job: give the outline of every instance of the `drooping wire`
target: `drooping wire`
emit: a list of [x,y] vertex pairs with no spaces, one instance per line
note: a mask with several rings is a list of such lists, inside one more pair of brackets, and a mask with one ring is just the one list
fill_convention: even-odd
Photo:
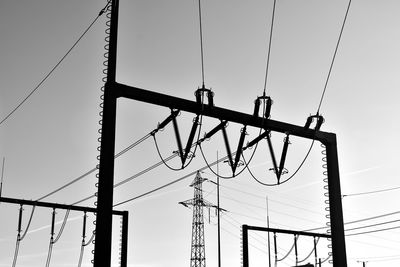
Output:
[[345,15],[340,32],[335,49],[330,66],[327,77],[325,83],[323,91],[321,97],[318,107],[317,111],[317,115],[319,114],[323,99],[324,99],[325,94],[330,77],[335,60],[343,32],[348,15],[351,4],[351,0],[349,0],[347,8]]
[[[218,173],[214,171],[212,167],[213,164],[210,164],[207,159],[202,148],[201,144],[199,144],[199,147],[203,158],[205,162],[207,167],[214,175],[218,176],[223,179],[231,179],[236,177],[242,173],[246,168],[247,167],[242,168],[238,173],[234,174],[231,176],[224,176],[220,174],[216,174]],[[213,163],[226,162],[224,161],[228,159],[228,156],[226,156],[222,158],[215,162]],[[231,153],[232,156],[236,155],[237,151]]]
[[[206,164],[210,170],[214,175],[224,179],[231,179],[236,177],[242,173],[250,163],[253,158],[253,157],[255,154],[256,149],[255,148],[250,158],[249,162],[244,164],[245,165],[239,172],[235,174],[234,172],[232,176],[222,176],[216,172],[211,168],[211,164],[209,164],[209,163],[202,148],[201,143],[206,140],[208,139],[205,137],[199,141],[199,147],[203,158]],[[215,163],[224,162],[226,162],[224,161],[230,157],[228,155],[224,157],[215,162]],[[241,154],[243,157],[243,151],[244,151],[250,147],[246,146],[242,148],[241,149]],[[231,157],[235,156],[238,152],[239,151],[235,151],[229,154],[231,154]],[[245,130],[245,129],[246,125],[244,128],[244,132]]]
[[55,244],[60,238],[64,230],[65,226],[67,222],[68,217],[70,212],[70,210],[68,209],[65,214],[62,225],[61,226],[58,234],[54,240],[53,239],[53,244]]
[[70,210],[68,209],[65,214],[62,225],[60,228],[59,232],[56,237],[55,239],[54,237],[54,233],[55,219],[55,215],[56,213],[54,208],[53,211],[52,217],[51,232],[51,236],[49,245],[48,254],[45,267],[48,267],[50,264],[52,253],[54,245],[60,238],[66,225]]
[[[157,140],[155,136],[156,135],[153,135],[154,145],[155,143],[156,150],[163,164],[169,169],[175,171],[179,171],[182,169],[180,168],[175,168],[169,165],[161,154],[158,144]],[[176,156],[178,156],[177,152],[176,154],[175,152]]]
[[27,225],[24,232],[20,238],[19,241],[22,241],[24,239],[27,234],[33,218],[34,213],[36,206],[33,206],[31,212],[30,217],[28,221]]
[[295,235],[295,240],[293,244],[289,250],[282,258],[278,259],[276,259],[277,262],[285,260],[291,253],[295,247],[295,244],[299,237],[298,235]]
[[[52,74],[59,66],[64,60],[71,52],[81,40],[91,28],[102,14],[104,13],[105,8],[103,8],[95,18],[84,31],[74,43],[72,46],[62,57],[56,64],[48,73],[34,88],[25,98],[0,121],[0,126],[10,117],[37,91],[40,87]],[[110,1],[106,4],[108,5]]]
[[[198,123],[200,126],[198,130],[197,139],[197,141],[192,144],[191,147],[192,149],[194,146],[194,150],[192,153],[189,160],[186,164],[182,165],[181,168],[175,168],[169,165],[161,154],[156,137],[155,136],[159,129],[155,130],[153,130],[151,134],[153,137],[154,142],[155,144],[156,150],[161,160],[167,168],[168,168],[173,171],[179,171],[186,168],[186,167],[190,165],[190,164],[194,158],[198,147],[201,142],[200,137],[202,127],[202,123],[203,115],[200,115],[200,122]],[[179,152],[178,152],[174,154],[179,156]],[[203,110],[203,106],[202,104],[202,108]],[[180,155],[181,157],[183,156],[181,155]]]
[[87,242],[85,241],[86,235],[86,223],[87,219],[86,212],[84,214],[83,221],[83,225],[82,238],[80,254],[78,263],[78,267],[81,267],[82,263],[83,256],[86,245],[87,247],[92,242],[95,236],[93,232],[91,236],[91,237]]
[[[315,246],[314,246],[308,255],[303,259],[302,260],[298,260],[297,263],[301,263],[306,261],[310,256],[311,258],[311,256],[314,252],[316,248]],[[319,236],[316,241],[316,244],[319,242],[320,238]]]
[[[300,164],[294,173],[289,177],[285,180],[279,182],[279,184],[277,183],[271,184],[263,182],[255,176],[248,166],[250,165],[245,163],[249,172],[251,177],[257,182],[262,185],[267,186],[276,186],[287,182],[291,180],[298,172],[302,167],[307,159],[313,147],[315,141],[314,138],[305,156]],[[243,157],[244,162],[246,162],[245,158]]]

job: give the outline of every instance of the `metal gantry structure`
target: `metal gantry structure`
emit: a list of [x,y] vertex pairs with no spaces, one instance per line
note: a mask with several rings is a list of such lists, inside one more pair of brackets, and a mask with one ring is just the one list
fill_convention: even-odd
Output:
[[[55,210],[58,209],[70,211],[77,211],[93,213],[97,212],[96,208],[80,206],[61,204],[49,202],[36,201],[30,200],[19,199],[4,197],[0,197],[0,202],[5,203],[13,204],[17,204],[21,206],[25,206],[40,207],[49,208],[53,209],[53,214]],[[112,210],[110,214],[120,216],[122,217],[121,242],[120,259],[120,267],[127,267],[128,238],[128,217],[129,219],[128,211],[122,211]],[[22,209],[20,209],[19,219],[18,226],[18,234],[21,231]],[[85,228],[86,220],[84,220],[83,233],[82,235],[84,239],[85,233]],[[52,224],[53,229],[54,227],[54,215],[53,215]],[[52,229],[52,233],[55,231]]]
[[94,267],[110,266],[111,262],[112,230],[112,218],[114,171],[116,112],[117,98],[125,98],[165,107],[174,110],[183,111],[217,119],[223,122],[231,122],[258,128],[267,132],[277,132],[321,142],[326,148],[330,217],[332,248],[332,261],[334,267],[347,267],[341,194],[336,135],[332,133],[320,131],[319,128],[312,129],[283,122],[269,119],[265,115],[261,117],[215,106],[209,101],[208,105],[176,97],[118,83],[116,79],[118,20],[119,0],[111,0],[111,16],[107,70],[107,80],[105,85],[101,134],[101,145],[99,169],[96,234],[94,257]]
[[[277,240],[276,233],[291,235],[295,236],[294,237],[294,243],[293,247],[295,248],[295,266],[304,266],[304,267],[308,266],[313,267],[313,266],[317,267],[317,266],[321,267],[321,260],[318,256],[317,251],[317,242],[318,244],[317,238],[324,238],[328,239],[331,238],[331,235],[327,234],[307,232],[301,231],[296,231],[281,229],[265,227],[252,226],[246,225],[242,225],[242,253],[243,267],[250,267],[249,252],[249,243],[248,239],[249,236],[248,231],[258,231],[272,233],[274,234],[274,242],[275,266],[277,266],[278,259],[277,258]],[[297,238],[300,236],[308,236],[314,238],[313,243],[313,251],[315,259],[315,265],[309,264],[303,265],[299,265],[300,261],[297,254]]]
[[190,186],[194,188],[194,195],[193,199],[187,200],[179,203],[186,207],[193,206],[192,232],[191,251],[190,267],[205,267],[206,265],[205,249],[204,224],[203,207],[214,208],[218,207],[210,203],[203,199],[202,185],[204,181],[207,181],[207,179],[201,177],[200,172],[197,172],[196,176],[194,180]]

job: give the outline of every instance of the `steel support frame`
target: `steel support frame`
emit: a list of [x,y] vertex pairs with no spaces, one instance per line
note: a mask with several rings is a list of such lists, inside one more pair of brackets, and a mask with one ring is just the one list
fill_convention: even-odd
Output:
[[99,171],[96,234],[96,239],[94,257],[94,267],[111,266],[111,241],[114,169],[116,109],[117,99],[121,97],[197,114],[201,111],[201,115],[255,127],[318,141],[325,145],[327,154],[328,183],[332,244],[333,267],[347,267],[341,195],[337,148],[336,135],[332,133],[317,131],[303,127],[269,119],[265,119],[255,116],[209,105],[200,105],[196,102],[122,84],[116,82],[117,39],[118,29],[118,16],[119,0],[112,0],[111,21],[107,79],[104,95],[104,100]]
[[[248,244],[249,246],[248,239],[248,232],[249,230],[256,231],[269,232],[286,234],[299,235],[316,237],[325,238],[331,238],[331,235],[327,234],[315,233],[300,231],[295,231],[282,229],[263,227],[252,226],[246,225],[242,225],[242,250],[243,254],[242,257],[243,263],[243,267],[249,267],[249,255]],[[334,266],[338,266],[336,265],[334,264]]]
[[[4,197],[0,197],[0,202],[23,205],[28,205],[32,206],[49,208],[69,210],[87,212],[96,213],[97,209],[96,208],[80,206],[62,204],[47,202],[19,199]],[[115,215],[122,216],[122,231],[121,250],[120,254],[121,260],[121,267],[127,267],[128,238],[128,225],[129,211],[124,211],[112,210],[110,214]]]

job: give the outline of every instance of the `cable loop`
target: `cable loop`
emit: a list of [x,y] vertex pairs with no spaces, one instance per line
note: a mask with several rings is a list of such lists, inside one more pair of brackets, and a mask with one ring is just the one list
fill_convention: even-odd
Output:
[[[287,182],[293,178],[298,172],[301,169],[309,155],[311,151],[315,141],[315,139],[313,139],[309,149],[306,154],[304,158],[294,173],[289,177],[285,180],[278,183],[271,184],[267,183],[261,182],[261,180],[257,179],[249,167],[247,167],[247,168],[251,177],[257,182],[262,185],[267,186],[275,186],[286,183]],[[247,162],[246,161],[243,155],[242,156],[243,158],[245,162]],[[250,165],[248,164],[246,164],[246,166]],[[256,145],[258,146],[258,142]]]

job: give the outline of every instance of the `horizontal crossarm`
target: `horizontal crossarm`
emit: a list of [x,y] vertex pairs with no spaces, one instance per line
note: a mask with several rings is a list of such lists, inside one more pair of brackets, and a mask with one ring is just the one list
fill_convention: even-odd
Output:
[[202,115],[222,120],[224,120],[241,124],[292,135],[309,139],[314,139],[320,141],[325,144],[335,140],[335,134],[309,129],[304,127],[273,120],[258,117],[248,114],[214,106],[207,105],[199,106],[197,102],[184,99],[160,93],[122,84],[114,82],[110,85],[116,98],[121,97],[157,105],[188,112]]

